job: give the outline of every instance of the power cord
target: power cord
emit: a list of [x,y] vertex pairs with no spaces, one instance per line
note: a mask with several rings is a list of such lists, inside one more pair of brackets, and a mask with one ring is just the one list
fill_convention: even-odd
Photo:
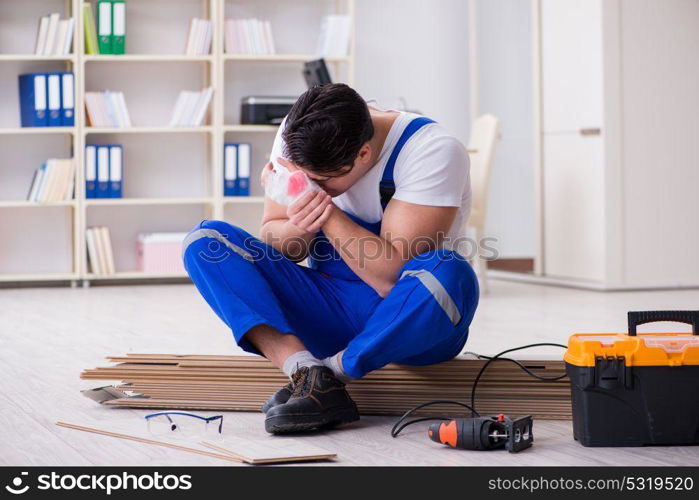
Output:
[[534,347],[542,347],[544,346],[559,347],[566,349],[566,345],[555,343],[535,343],[509,349],[501,352],[492,357],[482,356],[478,356],[488,360],[481,368],[475,379],[471,392],[471,406],[475,408],[475,397],[477,385],[488,366],[493,362],[499,360],[513,362],[529,375],[542,381],[555,381],[560,380],[566,376],[565,374],[555,377],[543,377],[532,372],[522,364],[520,362],[510,358],[502,358],[501,356],[508,353],[522,350]]
[[567,348],[567,346],[562,344],[544,342],[546,343],[535,343],[509,349],[501,352],[491,357],[475,354],[478,358],[487,360],[479,371],[475,379],[471,390],[470,405],[458,401],[448,400],[434,400],[415,406],[404,413],[393,426],[391,430],[391,436],[395,438],[404,429],[410,425],[420,422],[432,420],[451,420],[450,418],[444,417],[421,417],[405,422],[406,419],[415,412],[428,406],[439,404],[449,404],[461,406],[471,411],[473,417],[481,417],[475,408],[475,398],[477,386],[485,371],[490,364],[496,361],[504,361],[511,362],[519,367],[526,373],[532,377],[542,381],[549,382],[560,380],[566,377],[566,373],[555,377],[543,377],[533,372],[520,362],[510,358],[503,358],[502,356],[508,353],[536,347],[543,347],[545,346]]
[[391,436],[395,438],[406,427],[413,424],[424,421],[437,420],[451,420],[446,417],[422,417],[411,420],[405,423],[404,420],[418,410],[431,405],[442,404],[449,404],[458,405],[468,409],[476,416],[480,416],[476,410],[467,404],[451,400],[434,400],[416,406],[410,409],[400,417],[400,419],[396,422],[391,430]]

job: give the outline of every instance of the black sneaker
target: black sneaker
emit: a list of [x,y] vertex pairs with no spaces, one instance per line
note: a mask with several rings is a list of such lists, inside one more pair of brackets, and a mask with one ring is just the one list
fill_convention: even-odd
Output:
[[261,410],[263,413],[267,413],[269,410],[275,406],[286,403],[292,395],[294,386],[292,381],[290,383],[278,390],[278,391],[268,398],[268,400],[262,405]]
[[330,427],[359,420],[359,414],[356,405],[347,392],[343,383],[337,379],[329,368],[322,366],[300,367],[292,376],[293,393],[287,402],[268,409],[265,421],[265,428],[267,432],[276,434],[305,431]]

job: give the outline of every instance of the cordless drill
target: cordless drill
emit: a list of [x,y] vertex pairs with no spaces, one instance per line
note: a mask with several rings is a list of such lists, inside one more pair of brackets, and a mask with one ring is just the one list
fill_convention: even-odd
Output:
[[449,421],[431,424],[428,429],[428,435],[433,441],[442,443],[455,448],[470,450],[489,450],[503,448],[514,454],[533,445],[532,417],[528,416],[512,419],[503,414],[483,417],[454,419]]

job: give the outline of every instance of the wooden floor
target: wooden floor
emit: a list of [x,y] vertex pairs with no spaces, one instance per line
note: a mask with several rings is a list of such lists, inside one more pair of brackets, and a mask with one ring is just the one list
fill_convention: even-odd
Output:
[[[104,428],[130,426],[140,432],[145,427],[141,411],[106,409],[80,395],[79,390],[96,385],[79,379],[81,368],[104,365],[104,355],[131,352],[215,353],[238,354],[229,333],[203,302],[191,285],[105,286],[86,289],[52,288],[0,289],[0,465],[231,465],[215,459],[55,427],[57,419],[83,425],[96,424]],[[535,421],[535,447],[520,454],[469,452],[447,449],[426,439],[424,424],[418,424],[394,440],[388,435],[393,418],[364,417],[359,423],[345,429],[304,437],[308,442],[339,455],[338,465],[658,465],[662,464],[699,465],[699,447],[623,449],[587,449],[573,441],[570,422]],[[466,349],[486,354],[521,344],[540,341],[564,341],[573,332],[624,331],[627,309],[697,308],[699,293],[695,290],[603,293],[499,281],[492,281],[490,294],[482,298]],[[253,436],[266,440],[284,439],[265,435],[261,413],[226,413],[224,426],[226,434]],[[561,356],[561,349],[547,349],[534,355]]]

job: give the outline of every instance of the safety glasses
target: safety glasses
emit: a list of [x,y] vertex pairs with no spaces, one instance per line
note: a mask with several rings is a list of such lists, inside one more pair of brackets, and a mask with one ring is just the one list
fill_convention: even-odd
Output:
[[223,415],[218,415],[206,417],[190,413],[173,411],[171,412],[161,412],[150,414],[145,416],[149,432],[156,435],[173,435],[173,434],[190,436],[191,435],[208,435],[217,433],[222,434]]

